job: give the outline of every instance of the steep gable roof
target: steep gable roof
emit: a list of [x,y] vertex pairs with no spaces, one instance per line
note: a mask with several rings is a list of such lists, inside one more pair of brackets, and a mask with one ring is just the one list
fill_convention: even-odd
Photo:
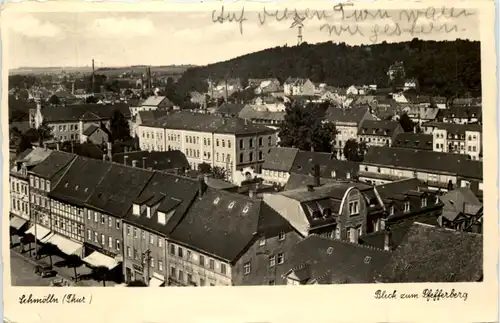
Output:
[[272,147],[269,153],[265,156],[265,160],[262,168],[264,169],[280,171],[289,172],[292,167],[297,154],[299,150],[297,148],[279,147]]
[[46,179],[52,179],[64,168],[69,165],[76,156],[75,154],[72,154],[55,150],[56,151],[51,151],[50,155],[48,156],[31,170],[31,173]]
[[115,110],[119,111],[126,117],[130,117],[130,112],[129,105],[125,103],[118,103],[114,104],[74,104],[63,107],[49,106],[43,108],[42,111],[43,118],[48,122],[76,122],[83,118],[92,120],[99,119],[111,119]]
[[395,121],[381,120],[364,120],[360,126],[360,134],[372,135],[381,136],[392,136],[396,129],[401,127],[399,122]]
[[189,168],[189,163],[185,155],[181,151],[177,150],[170,151],[150,151],[139,151],[119,153],[113,154],[113,162],[121,164],[125,164],[125,157],[128,156],[128,163],[131,164],[133,160],[137,160],[140,164],[145,157],[146,168],[154,170],[169,170],[181,168]]
[[357,126],[369,112],[369,107],[354,107],[349,109],[341,108],[333,106],[330,106],[326,112],[325,117],[328,121],[335,123],[355,123]]

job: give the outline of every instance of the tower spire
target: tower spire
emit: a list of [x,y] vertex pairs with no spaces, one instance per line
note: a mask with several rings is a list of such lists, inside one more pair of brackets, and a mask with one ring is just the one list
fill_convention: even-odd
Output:
[[303,40],[302,33],[302,27],[300,24],[298,27],[298,44],[296,45],[300,46],[301,45]]

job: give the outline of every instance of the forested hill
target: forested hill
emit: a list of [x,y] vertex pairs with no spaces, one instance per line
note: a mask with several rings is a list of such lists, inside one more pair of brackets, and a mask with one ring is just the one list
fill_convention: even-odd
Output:
[[477,93],[481,88],[480,55],[480,43],[476,41],[461,40],[436,42],[415,39],[409,42],[397,43],[386,43],[358,46],[351,46],[329,42],[317,44],[304,44],[292,47],[276,47],[238,57],[224,62],[188,69],[179,80],[179,87],[185,90],[206,90],[205,80],[210,77],[215,80],[238,77],[242,79],[254,78],[277,77],[282,83],[288,76],[309,78],[314,82],[323,82],[333,86],[343,86],[373,84],[386,87],[388,83],[387,73],[389,66],[400,60],[404,63],[407,78],[417,78],[422,91],[447,96],[468,92]]

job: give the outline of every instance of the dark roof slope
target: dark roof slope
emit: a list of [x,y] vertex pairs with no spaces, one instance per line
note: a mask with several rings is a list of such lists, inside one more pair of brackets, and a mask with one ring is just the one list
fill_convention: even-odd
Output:
[[70,164],[70,163],[77,155],[73,154],[60,151],[55,150],[50,153],[50,155],[32,169],[31,172],[36,175],[47,179],[51,179],[57,174],[64,168]]
[[79,205],[83,205],[91,195],[95,188],[106,174],[111,166],[109,163],[99,160],[78,156],[71,165],[62,177],[58,184],[49,194],[49,196],[63,201],[69,203]]
[[97,186],[85,205],[119,217],[123,217],[131,207],[133,202],[141,192],[153,175],[152,171],[126,166],[116,164],[112,164],[109,170],[101,181]]
[[335,123],[341,122],[342,123],[354,123],[358,124],[362,121],[364,116],[369,112],[369,107],[355,107],[348,109],[339,108],[334,106],[330,106],[326,112],[325,118],[329,121]]
[[112,158],[114,163],[124,164],[125,160],[125,156],[128,156],[128,161],[126,162],[130,165],[133,160],[137,160],[142,167],[143,158],[147,159],[146,160],[146,168],[150,168],[153,170],[167,170],[185,168],[187,169],[189,166],[186,156],[181,151],[177,150],[170,151],[163,151],[165,152],[154,151],[150,152],[146,151],[140,151],[121,153],[114,154]]
[[[287,190],[294,190],[300,188],[306,187],[308,185],[312,185],[314,182],[314,176],[308,175],[303,174],[291,173],[288,179],[284,189]],[[337,180],[331,178],[327,178],[321,177],[320,180],[320,184],[323,185],[333,183],[337,182],[335,181]]]
[[78,104],[68,105],[64,107],[49,106],[42,108],[43,119],[49,122],[77,121],[81,119],[92,120],[111,119],[112,116],[115,110],[119,111],[126,117],[130,117],[130,112],[129,105],[125,103],[118,103],[114,104]]
[[290,228],[289,223],[261,200],[249,198],[238,194],[207,188],[202,197],[195,200],[184,218],[171,233],[171,238],[178,242],[206,252],[218,258],[234,262],[243,250],[259,232],[265,233],[271,230],[281,230]]
[[245,104],[235,103],[224,103],[217,109],[217,113],[218,113],[231,116],[237,116],[240,112],[245,106]]
[[388,283],[415,282],[473,282],[482,279],[483,273],[483,235],[441,228],[423,224],[414,223],[403,241],[394,252],[389,262],[381,272],[380,281]]
[[403,194],[411,190],[415,191],[420,188],[424,188],[428,187],[417,178],[410,178],[408,179],[404,179],[395,181],[380,185],[375,186],[375,189],[383,200],[389,198],[394,195]]
[[272,147],[269,153],[265,156],[265,160],[262,168],[264,169],[280,171],[289,172],[292,167],[297,154],[300,151],[296,148],[280,147]]
[[381,269],[386,264],[390,257],[390,253],[385,251],[342,241],[324,238],[316,235],[312,235],[294,245],[291,250],[290,265],[295,272],[302,271],[298,276],[302,280],[309,282],[316,282],[320,284],[369,283],[374,283],[375,273]]
[[138,114],[139,115],[142,122],[150,122],[168,115],[171,113],[169,111],[161,110],[150,110],[148,111],[139,111]]
[[307,175],[313,175],[313,168],[316,163],[320,168],[320,177],[329,178],[335,177],[336,178],[356,178],[359,170],[359,163],[357,162],[336,159],[333,154],[307,151],[299,151],[296,156],[291,169],[289,172]]
[[[373,146],[368,148],[362,164],[393,166],[399,168],[417,170],[428,170],[451,174],[459,174],[464,173],[469,170],[462,167],[463,164],[481,164],[480,161],[469,160],[466,155],[411,149],[391,147],[377,147]],[[477,170],[472,174],[467,174],[482,177],[482,167],[480,175]]]
[[414,133],[399,133],[395,138],[392,144],[393,147],[405,148],[425,150],[433,150],[433,138],[432,134]]
[[381,136],[392,136],[396,129],[401,127],[399,122],[395,121],[383,120],[364,120],[360,126],[360,132],[361,134]]
[[197,181],[187,178],[159,172],[155,172],[151,179],[140,194],[133,202],[152,206],[159,203],[158,210],[167,213],[171,211],[175,208],[175,212],[165,225],[158,222],[158,215],[156,211],[149,219],[144,213],[138,216],[133,215],[130,209],[125,218],[127,221],[148,229],[168,235],[174,227],[177,225],[188,209],[198,192],[198,185]]

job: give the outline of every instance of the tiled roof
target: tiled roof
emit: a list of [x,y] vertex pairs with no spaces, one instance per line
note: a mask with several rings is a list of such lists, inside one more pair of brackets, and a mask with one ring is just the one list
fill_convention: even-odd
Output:
[[49,196],[68,203],[79,205],[83,205],[91,195],[96,187],[108,171],[112,164],[103,161],[79,156],[73,161],[73,162],[63,176],[56,187],[49,193]]
[[417,190],[420,188],[426,188],[427,186],[419,180],[415,178],[410,178],[408,179],[404,179],[395,181],[380,185],[376,185],[374,188],[380,196],[382,200],[389,198],[394,195],[399,194],[404,194],[411,190]]
[[[468,160],[466,155],[421,150],[391,147],[377,147],[373,146],[368,148],[362,164],[375,165],[392,166],[403,169],[422,170],[427,170],[437,172],[452,174],[457,174],[462,173],[462,164],[473,162]],[[481,165],[481,161],[474,161],[477,162]]]
[[146,168],[154,170],[167,170],[185,168],[187,169],[189,166],[186,156],[180,151],[176,150],[166,151],[162,152],[156,151],[148,152],[150,151],[140,151],[121,153],[114,154],[112,158],[114,163],[124,164],[125,160],[125,156],[128,156],[128,165],[131,165],[133,160],[137,160],[142,168],[143,158],[146,158]]
[[88,207],[94,208],[117,217],[123,217],[132,206],[132,201],[136,199],[153,175],[152,171],[126,166],[116,164],[112,164],[111,168],[106,174],[102,180],[96,187],[93,193],[86,203]]
[[[306,185],[312,185],[314,182],[314,176],[304,174],[292,173],[291,173],[289,177],[285,186],[285,191],[298,189],[299,188],[303,188],[308,186]],[[320,184],[323,185],[333,183],[337,182],[336,181],[335,179],[322,177],[320,179]]]
[[283,122],[285,118],[286,112],[282,111],[272,111],[260,109],[260,106],[247,105],[239,112],[238,117],[242,119],[255,120],[263,120]]
[[291,270],[305,282],[309,283],[313,282],[329,284],[360,283],[373,283],[376,273],[386,264],[390,257],[390,253],[385,251],[369,247],[341,241],[320,237],[316,235],[310,235],[292,247],[289,260]]
[[299,78],[294,78],[290,77],[283,83],[286,84],[291,84],[297,86],[299,86],[305,84],[308,80],[309,79]]
[[[37,147],[34,147],[34,148],[26,150],[26,151],[20,154],[15,158],[19,161],[25,162],[24,163],[28,166],[32,166],[36,165],[44,160],[50,155],[52,151],[51,150]],[[25,154],[28,150],[29,154]]]
[[42,109],[42,115],[47,122],[56,122],[71,121],[76,122],[82,118],[89,118],[93,120],[98,119],[111,119],[115,110],[119,111],[126,117],[130,116],[130,112],[129,105],[124,103],[118,103],[116,104],[80,104],[68,105],[64,107],[47,106]]
[[164,100],[170,101],[164,96],[150,96],[139,105],[144,106],[156,106],[160,105]]
[[360,134],[365,135],[388,136],[392,136],[395,130],[400,126],[399,122],[395,121],[379,120],[364,120],[359,127],[360,127]]
[[386,283],[421,282],[473,282],[482,279],[483,273],[483,235],[446,229],[423,224],[414,223],[401,243],[393,253],[391,259],[382,271],[379,280]]
[[50,155],[48,156],[41,162],[31,170],[32,173],[38,176],[42,177],[46,179],[51,179],[55,176],[64,168],[69,165],[72,160],[76,157],[76,155],[69,153],[59,151],[51,151]]
[[330,106],[326,112],[325,117],[328,121],[335,123],[353,123],[358,124],[362,121],[364,116],[369,112],[369,107],[355,107],[348,109],[339,108],[334,106]]
[[446,118],[481,118],[482,116],[482,107],[480,106],[465,106],[467,107],[459,106],[453,106],[453,104],[450,108],[446,109],[441,109],[439,112],[439,116]]
[[313,168],[315,164],[319,165],[320,171],[320,177],[329,178],[336,178],[349,179],[356,178],[359,170],[359,163],[357,162],[342,160],[337,160],[331,153],[325,153],[306,151],[299,151],[295,158],[290,172],[295,173],[313,175]]
[[475,208],[476,214],[482,204],[470,188],[462,187],[464,188],[458,188],[448,192],[440,197],[440,200],[444,203],[443,210],[443,216],[450,221],[453,221],[460,213],[473,212],[471,206],[477,207]]
[[185,217],[171,233],[171,239],[177,242],[205,252],[219,258],[234,262],[240,254],[256,235],[291,230],[290,226],[287,221],[261,200],[248,198],[242,195],[207,188],[201,198],[196,198]]
[[457,173],[460,176],[469,179],[478,179],[482,181],[483,179],[483,162],[479,160],[472,160],[466,159],[465,161],[460,163],[459,166]]
[[83,135],[87,136],[91,136],[95,131],[99,129],[99,127],[95,125],[91,124],[93,125],[88,126],[83,132]]
[[147,122],[142,125],[146,126],[170,129],[181,129],[194,131],[218,133],[237,134],[268,134],[276,132],[266,126],[254,124],[237,118],[226,118],[219,116],[195,113],[184,111],[180,111],[151,122]]
[[307,187],[303,187],[292,190],[282,191],[284,192],[277,193],[300,202],[304,202],[317,200],[325,198],[329,198],[342,199],[347,190],[352,187],[356,187],[361,190],[365,188],[371,187],[370,185],[361,183],[335,182],[316,187],[315,186],[313,191],[309,191]]
[[142,123],[147,122],[153,121],[155,120],[163,117],[169,115],[170,112],[169,111],[157,110],[152,110],[148,111],[139,111],[138,114],[139,115],[142,122]]
[[415,133],[399,133],[395,138],[393,142],[393,147],[405,148],[425,150],[433,150],[433,134]]
[[299,150],[297,148],[279,147],[272,147],[269,153],[265,156],[265,160],[262,168],[264,169],[280,171],[289,172],[292,167],[297,154]]
[[146,210],[139,216],[133,215],[130,209],[125,216],[126,221],[142,227],[151,230],[168,235],[176,226],[185,214],[198,192],[198,181],[187,178],[159,172],[155,172],[151,179],[144,188],[144,189],[132,202],[144,204],[151,206],[159,203],[157,210],[166,213],[168,213],[175,209],[175,211],[165,225],[158,222],[158,213],[154,212],[149,219],[146,214]]
[[235,103],[224,103],[217,109],[217,113],[230,116],[237,116],[240,112],[245,106],[245,104]]

